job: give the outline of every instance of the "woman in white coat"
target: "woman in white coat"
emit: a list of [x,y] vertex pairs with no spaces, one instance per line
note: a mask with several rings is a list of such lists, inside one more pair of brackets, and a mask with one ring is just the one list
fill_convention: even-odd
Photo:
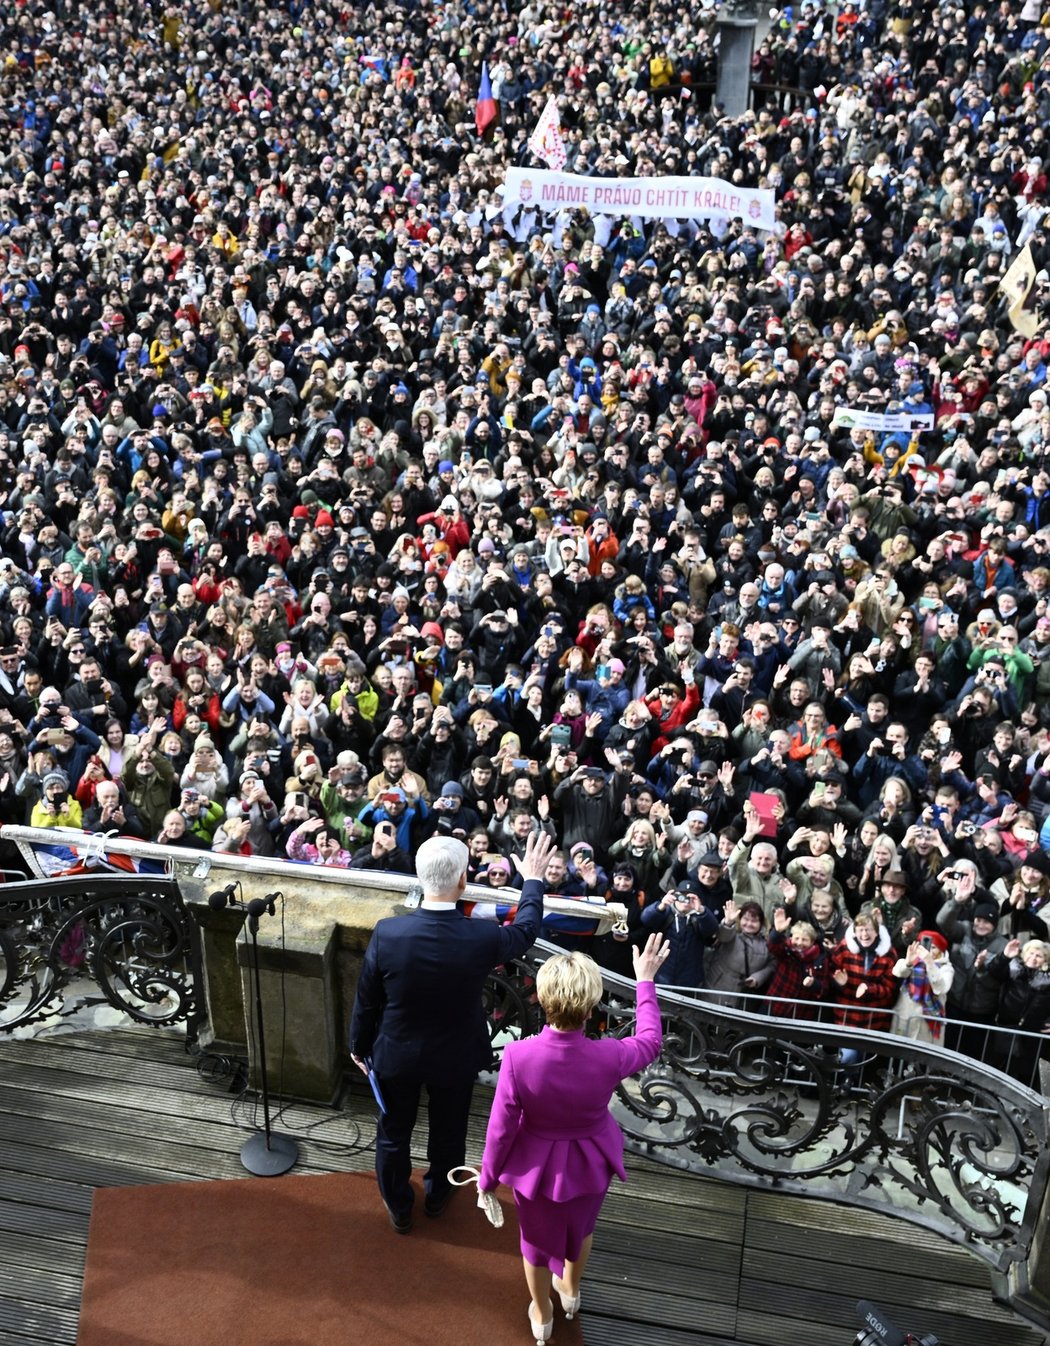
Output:
[[896,1004],[892,1031],[921,1042],[941,1044],[943,1032],[941,1022],[945,1016],[945,1003],[955,973],[949,957],[947,940],[937,931],[923,931],[894,966],[894,975],[903,982]]

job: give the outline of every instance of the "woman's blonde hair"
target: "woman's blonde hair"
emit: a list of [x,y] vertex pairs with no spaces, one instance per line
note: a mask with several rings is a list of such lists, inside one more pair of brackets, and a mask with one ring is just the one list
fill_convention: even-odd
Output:
[[653,824],[644,818],[637,818],[629,825],[627,837],[640,833],[645,837],[646,845],[652,848],[656,846],[656,833]]
[[913,797],[911,789],[905,778],[897,775],[893,775],[886,778],[879,789],[878,798],[884,801],[888,787],[892,784],[900,788],[902,795],[902,804],[911,805]]
[[887,869],[900,869],[900,862],[898,848],[892,837],[886,833],[880,833],[869,848],[865,861],[866,865],[874,868],[875,862],[875,852],[880,846],[890,850],[891,856]]
[[578,951],[550,957],[541,967],[537,977],[536,988],[538,999],[545,1012],[548,1024],[555,1029],[572,1030],[581,1028],[601,998],[602,978],[600,969],[591,957]]

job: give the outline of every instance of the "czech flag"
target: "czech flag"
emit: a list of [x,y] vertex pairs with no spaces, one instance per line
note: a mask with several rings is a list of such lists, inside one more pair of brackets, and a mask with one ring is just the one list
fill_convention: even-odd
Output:
[[387,82],[390,77],[390,72],[388,63],[382,56],[369,54],[359,58],[360,63],[366,68],[378,74]]
[[483,136],[486,130],[498,118],[498,108],[492,92],[487,62],[483,61],[480,84],[475,113],[475,117],[478,134]]

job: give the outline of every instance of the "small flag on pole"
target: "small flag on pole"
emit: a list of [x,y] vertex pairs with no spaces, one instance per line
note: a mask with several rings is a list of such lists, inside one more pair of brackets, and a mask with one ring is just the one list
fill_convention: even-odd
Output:
[[475,113],[475,118],[478,134],[483,136],[486,130],[498,117],[498,108],[492,93],[487,61],[483,61],[480,84]]
[[560,119],[556,97],[551,95],[528,142],[528,147],[533,154],[547,164],[550,169],[559,170],[566,164],[567,154],[560,124]]

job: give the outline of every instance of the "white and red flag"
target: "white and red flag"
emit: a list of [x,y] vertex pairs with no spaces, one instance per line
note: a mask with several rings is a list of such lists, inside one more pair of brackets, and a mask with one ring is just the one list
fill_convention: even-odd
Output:
[[561,129],[559,112],[556,98],[551,95],[528,142],[528,147],[534,155],[548,165],[550,169],[560,170],[566,164],[567,154]]

